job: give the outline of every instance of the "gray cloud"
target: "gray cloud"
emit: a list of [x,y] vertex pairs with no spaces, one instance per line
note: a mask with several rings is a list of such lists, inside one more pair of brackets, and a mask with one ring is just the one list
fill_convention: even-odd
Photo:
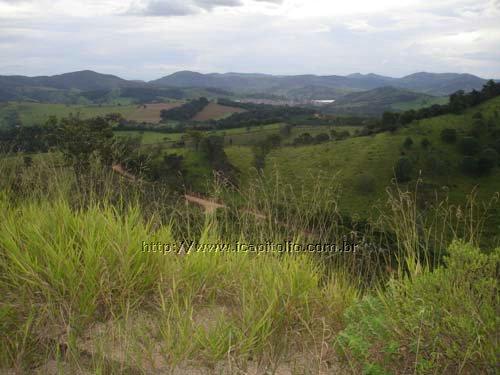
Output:
[[165,17],[178,16],[182,16],[200,13],[202,11],[210,11],[217,7],[234,7],[243,5],[241,0],[149,0],[132,6],[128,13],[132,14],[150,16],[160,16]]
[[[276,0],[57,0],[57,6],[46,6],[54,0],[0,0],[0,74],[47,75],[77,70],[90,69],[131,78],[154,79],[178,70],[259,72],[279,74],[345,74],[356,72],[400,76],[419,71],[445,72],[449,71],[473,73],[485,77],[500,78],[500,59],[497,51],[500,40],[498,0],[442,0],[438,3],[424,2],[410,6],[393,6],[394,0],[380,0],[382,9],[370,8],[371,0],[351,0],[344,2],[329,0],[289,0],[280,5]],[[216,11],[229,6],[231,11]]]

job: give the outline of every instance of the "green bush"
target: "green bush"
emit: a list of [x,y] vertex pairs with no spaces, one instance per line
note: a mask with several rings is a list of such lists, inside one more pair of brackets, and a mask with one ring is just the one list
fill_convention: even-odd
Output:
[[479,174],[478,169],[478,165],[477,160],[470,156],[465,156],[462,160],[460,166],[461,171],[465,174],[474,176]]
[[410,180],[411,180],[411,176],[413,169],[413,164],[409,158],[405,157],[401,157],[397,162],[394,169],[395,173],[395,176],[398,182],[406,182]]
[[421,142],[421,147],[425,149],[426,149],[431,145],[430,141],[426,138],[423,138]]
[[479,141],[473,137],[463,137],[460,142],[459,145],[460,152],[465,155],[470,156],[477,154],[480,150],[481,147]]
[[317,135],[314,138],[315,143],[321,143],[329,141],[330,139],[329,135],[325,133],[321,133]]
[[456,141],[457,137],[457,133],[455,129],[447,128],[448,129],[443,129],[440,136],[443,142],[448,143],[453,143]]
[[498,154],[495,150],[491,148],[486,148],[488,149],[483,150],[479,156],[479,158],[477,162],[478,164],[479,173],[482,174],[487,174],[497,165],[498,161]]
[[500,138],[498,139],[496,139],[493,144],[492,147],[494,149],[500,154]]
[[495,373],[497,362],[497,347],[496,343],[498,298],[497,289],[497,274],[500,258],[500,248],[487,255],[472,246],[456,242],[449,247],[449,255],[445,260],[445,265],[431,272],[425,271],[411,279],[390,282],[385,292],[375,297],[367,297],[347,310],[345,315],[347,326],[338,339],[339,349],[365,373]]
[[411,137],[407,137],[404,142],[403,145],[404,147],[408,149],[412,147],[413,143],[414,143]]

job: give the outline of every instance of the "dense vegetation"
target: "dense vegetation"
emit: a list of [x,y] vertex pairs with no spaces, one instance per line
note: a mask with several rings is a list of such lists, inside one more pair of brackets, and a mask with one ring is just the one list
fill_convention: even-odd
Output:
[[[500,101],[498,84],[488,83],[481,92],[453,94],[448,107],[428,108],[407,124],[408,113],[386,113],[378,127],[373,119],[319,115],[307,108],[240,103],[219,99],[219,104],[243,107],[247,112],[200,124],[190,120],[209,102],[203,97],[164,112],[165,123],[142,125],[118,113],[87,117],[76,115],[51,117],[35,126],[22,126],[22,111],[5,111],[10,123],[0,133],[0,214],[3,218],[0,234],[0,372],[137,374],[142,373],[279,373],[450,374],[495,373],[498,360],[498,270],[500,263],[499,201]],[[122,86],[116,90],[131,90],[146,99],[151,92]],[[106,93],[98,87],[88,96],[95,100]]]
[[437,104],[417,110],[409,110],[401,113],[389,112],[384,112],[380,126],[383,130],[393,130],[402,125],[408,124],[415,120],[424,119],[450,113],[458,114],[468,108],[476,106],[488,100],[500,95],[500,82],[497,83],[490,79],[483,87],[481,91],[473,90],[467,94],[462,90],[456,92],[450,95],[448,104],[439,105]]
[[248,109],[248,112],[236,113],[226,118],[212,122],[216,128],[223,129],[228,129],[242,127],[248,127],[279,122],[285,122],[296,116],[308,115],[312,115],[315,111],[311,109],[298,107],[281,106],[253,105],[247,106],[246,104],[243,108]]
[[[276,190],[261,180],[242,191],[245,201],[227,202],[229,208],[218,213],[206,214],[188,207],[163,185],[132,181],[106,169],[96,160],[78,173],[38,159],[28,166],[15,159],[2,161],[0,209],[4,220],[0,232],[0,287],[3,297],[0,324],[5,335],[0,338],[0,368],[45,371],[52,365],[69,374],[83,368],[89,371],[113,373],[203,369],[229,373],[235,370],[318,372],[406,373],[414,368],[421,373],[492,372],[496,366],[495,337],[499,249],[483,254],[475,246],[481,227],[458,215],[461,207],[435,207],[438,221],[427,221],[416,208],[417,196],[397,190],[389,198],[389,212],[364,225],[350,223],[337,212],[337,192],[315,188],[302,193],[285,189]],[[317,252],[229,251],[238,243],[258,245],[268,241],[277,244],[292,238],[293,246],[337,242],[342,237],[360,244],[355,252]],[[464,230],[447,239],[434,235],[449,227]],[[472,200],[471,206],[480,221],[483,214]],[[215,251],[214,244],[228,244],[226,250]],[[466,241],[447,245],[453,237]],[[302,194],[315,197],[307,204]],[[264,219],[250,214],[258,210]]]
[[167,110],[161,110],[161,116],[163,120],[170,120],[185,121],[190,120],[199,112],[206,106],[210,103],[206,98],[202,97],[201,98],[194,100],[189,101],[189,102],[182,105],[182,106]]

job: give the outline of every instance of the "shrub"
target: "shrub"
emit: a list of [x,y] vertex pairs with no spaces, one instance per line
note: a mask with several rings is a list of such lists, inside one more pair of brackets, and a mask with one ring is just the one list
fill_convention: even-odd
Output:
[[405,182],[411,180],[411,176],[413,169],[413,165],[410,159],[406,157],[401,157],[397,162],[395,168],[395,176],[398,182]]
[[434,154],[429,154],[431,155],[426,155],[424,163],[425,163],[425,171],[430,173],[430,174],[435,176],[440,175],[446,175],[449,171],[449,167],[448,162],[438,155]]
[[421,147],[425,149],[427,149],[430,145],[431,144],[429,140],[427,138],[423,138],[425,139],[422,139],[421,143]]
[[462,160],[460,166],[460,168],[464,174],[471,175],[477,175],[478,173],[478,165],[477,160],[470,156],[465,156]]
[[481,147],[479,141],[473,137],[463,137],[460,142],[459,147],[461,153],[469,156],[477,154],[480,150]]
[[496,140],[493,146],[493,147],[497,152],[498,153],[500,154],[500,138]]
[[[497,361],[496,348],[496,309],[498,305],[496,272],[500,259],[500,248],[488,255],[469,245],[454,242],[449,249],[449,255],[445,260],[446,267],[440,267],[432,272],[426,271],[413,278],[407,278],[401,281],[392,281],[384,293],[376,297],[366,297],[346,311],[347,328],[340,334],[338,342],[340,349],[357,364],[364,373],[372,373],[375,368],[382,373],[495,373]],[[415,301],[419,301],[416,309]]]
[[457,133],[455,129],[447,128],[442,130],[440,136],[442,141],[446,143],[452,143],[456,142],[457,137]]
[[414,143],[411,137],[407,137],[404,142],[403,145],[405,148],[410,149],[413,144]]
[[315,143],[321,143],[326,142],[330,140],[330,137],[325,133],[321,133],[317,135],[316,135],[314,139]]
[[497,165],[498,159],[498,154],[495,150],[491,148],[486,148],[488,149],[483,150],[479,156],[479,158],[477,162],[478,168],[478,173],[481,175],[487,174]]
[[293,144],[296,145],[303,145],[310,144],[314,142],[314,138],[308,133],[303,133],[293,140]]

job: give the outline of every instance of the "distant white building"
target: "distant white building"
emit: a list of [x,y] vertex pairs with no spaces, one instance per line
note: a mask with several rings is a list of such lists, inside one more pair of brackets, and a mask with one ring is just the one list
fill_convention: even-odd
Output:
[[315,105],[324,105],[331,104],[335,102],[335,100],[331,99],[327,99],[329,100],[311,100],[311,103]]

